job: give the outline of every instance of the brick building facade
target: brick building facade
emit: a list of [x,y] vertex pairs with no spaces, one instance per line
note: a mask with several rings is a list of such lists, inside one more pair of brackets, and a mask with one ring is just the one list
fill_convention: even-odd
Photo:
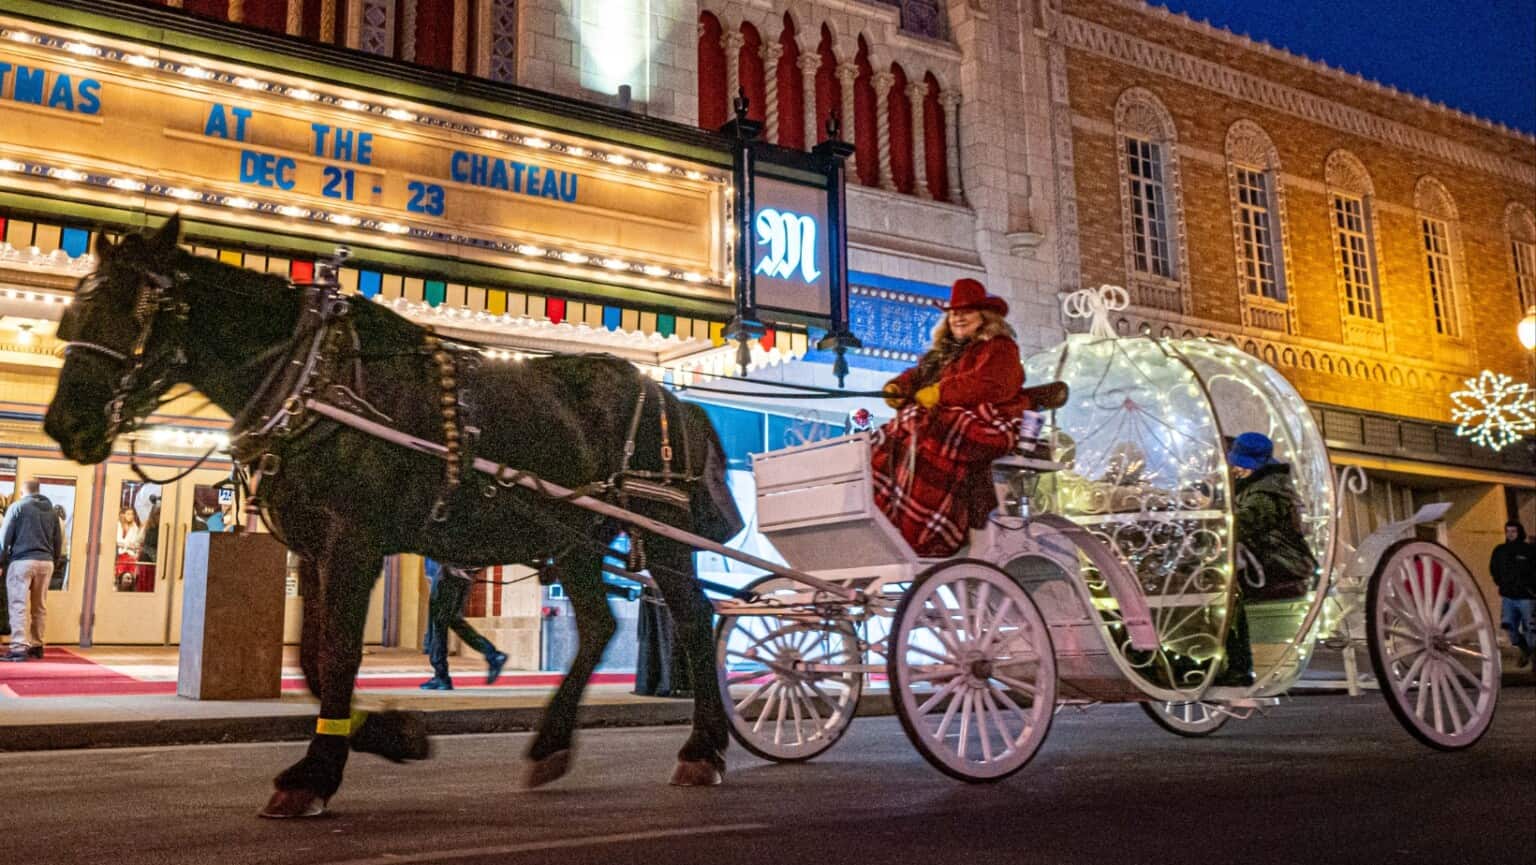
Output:
[[1533,359],[1516,341],[1516,322],[1536,297],[1526,276],[1536,205],[1536,139],[1134,0],[1041,0],[1037,33],[1047,44],[1056,167],[1056,252],[1066,288],[1107,283],[1126,286],[1132,303],[1116,324],[1122,331],[1222,338],[1268,361],[1298,387],[1328,437],[1336,464],[1357,463],[1372,470],[1374,485],[1358,504],[1356,535],[1431,500],[1453,500],[1447,539],[1474,564],[1499,539],[1506,512],[1519,512],[1529,525],[1536,513],[1530,439],[1496,454],[1456,439],[1449,428],[1451,393],[1484,369],[1536,381]]

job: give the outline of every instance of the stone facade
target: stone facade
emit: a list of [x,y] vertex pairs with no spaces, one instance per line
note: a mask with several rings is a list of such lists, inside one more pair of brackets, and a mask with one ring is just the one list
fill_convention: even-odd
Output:
[[[1058,188],[1056,215],[1071,243],[1057,245],[1067,283],[1126,285],[1134,298],[1121,327],[1224,338],[1273,362],[1310,401],[1435,421],[1449,418],[1449,394],[1484,367],[1529,380],[1533,362],[1514,337],[1521,310],[1510,243],[1526,232],[1536,194],[1536,139],[1132,0],[1040,0],[1041,24],[1049,37],[1056,160],[1069,153],[1071,185]],[[1134,178],[1128,181],[1126,135],[1162,144],[1162,179],[1173,276],[1138,273],[1133,258]],[[1244,235],[1238,223],[1240,170],[1268,178],[1269,249],[1283,282],[1280,298],[1254,295],[1246,278]],[[1335,197],[1359,202],[1371,302],[1363,315],[1347,301],[1352,285],[1336,228]],[[1426,219],[1433,223],[1442,255],[1426,260]]]

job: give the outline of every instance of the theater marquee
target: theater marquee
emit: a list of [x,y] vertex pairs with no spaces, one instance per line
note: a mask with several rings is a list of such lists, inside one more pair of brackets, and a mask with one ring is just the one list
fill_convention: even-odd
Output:
[[[327,84],[124,42],[72,34],[0,17],[0,188],[164,213],[176,210],[199,220],[477,262],[723,301],[732,299],[729,171],[664,155]],[[815,264],[785,245],[775,270],[803,280],[815,272]]]

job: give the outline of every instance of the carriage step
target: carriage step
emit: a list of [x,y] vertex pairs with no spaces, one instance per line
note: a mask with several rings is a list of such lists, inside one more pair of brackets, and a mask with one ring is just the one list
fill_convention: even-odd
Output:
[[1240,687],[1213,687],[1206,690],[1202,698],[1202,702],[1210,702],[1219,703],[1230,708],[1254,709],[1279,705],[1279,697],[1258,697],[1249,695],[1250,688]]

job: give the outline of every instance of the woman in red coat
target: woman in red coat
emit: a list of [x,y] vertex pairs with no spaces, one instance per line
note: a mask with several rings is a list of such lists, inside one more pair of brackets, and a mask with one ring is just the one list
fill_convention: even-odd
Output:
[[887,401],[899,414],[876,434],[872,463],[877,503],[921,557],[941,557],[953,554],[964,542],[969,528],[982,526],[993,505],[989,463],[1013,450],[1018,443],[1020,419],[1032,402],[1022,390],[1024,373],[1013,331],[1004,318],[1009,308],[1004,300],[987,294],[981,282],[967,278],[955,281],[943,319],[934,332],[932,347],[916,365],[886,384]]

